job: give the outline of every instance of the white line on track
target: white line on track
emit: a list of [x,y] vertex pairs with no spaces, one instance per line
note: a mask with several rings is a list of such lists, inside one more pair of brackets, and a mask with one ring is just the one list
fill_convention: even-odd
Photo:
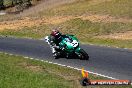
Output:
[[[48,61],[46,61],[38,59],[34,59],[34,60],[38,60],[44,62],[54,64],[61,66],[70,68],[81,71],[81,69],[74,67],[61,64]],[[111,79],[117,79],[109,76],[108,76],[100,74],[95,72],[84,70],[85,71],[92,74],[104,77]],[[34,58],[29,58],[32,59]]]
[[30,58],[28,57],[23,57],[26,58]]
[[[61,64],[48,61],[40,60],[40,59],[28,58],[30,59],[38,60],[44,62],[52,64],[55,64],[61,66],[66,67],[80,71],[81,71],[81,69],[74,67]],[[85,71],[92,74],[104,77],[111,79],[117,79],[115,78],[108,76],[100,74],[95,72],[84,70]],[[23,58],[27,58],[28,57],[25,57]]]
[[[52,62],[39,59],[31,58],[29,57],[23,57],[27,59],[28,58],[28,59],[37,60],[48,63],[54,64],[65,67],[71,68],[76,70],[81,71],[81,69],[79,68],[74,67],[61,64]],[[92,74],[104,77],[111,79],[117,79],[115,78],[101,74],[95,72],[84,70],[85,71]],[[20,55],[16,55],[9,53],[4,53],[5,54],[17,56],[18,56]],[[1,53],[2,53],[4,52],[0,52]],[[131,84],[132,86],[132,83]]]

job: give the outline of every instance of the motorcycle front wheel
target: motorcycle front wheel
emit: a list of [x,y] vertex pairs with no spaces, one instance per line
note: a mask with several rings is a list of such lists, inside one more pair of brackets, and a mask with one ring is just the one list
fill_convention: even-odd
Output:
[[80,60],[89,60],[89,56],[82,48],[80,51],[80,55],[79,56]]

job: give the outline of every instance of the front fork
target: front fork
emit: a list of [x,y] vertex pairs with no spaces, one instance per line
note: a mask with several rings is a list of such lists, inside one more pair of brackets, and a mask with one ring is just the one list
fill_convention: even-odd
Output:
[[79,55],[77,56],[80,57],[81,57],[80,50],[82,49],[80,47],[75,50],[75,54]]

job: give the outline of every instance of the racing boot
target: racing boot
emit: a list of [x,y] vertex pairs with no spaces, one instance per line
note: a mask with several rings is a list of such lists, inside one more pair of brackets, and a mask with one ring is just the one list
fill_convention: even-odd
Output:
[[54,52],[53,55],[54,59],[58,59],[60,55],[60,53],[58,52]]

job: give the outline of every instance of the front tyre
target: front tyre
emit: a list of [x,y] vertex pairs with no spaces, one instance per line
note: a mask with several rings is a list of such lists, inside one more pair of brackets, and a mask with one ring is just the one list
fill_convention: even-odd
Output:
[[80,60],[89,60],[89,56],[82,48],[80,51],[80,55],[79,56]]

